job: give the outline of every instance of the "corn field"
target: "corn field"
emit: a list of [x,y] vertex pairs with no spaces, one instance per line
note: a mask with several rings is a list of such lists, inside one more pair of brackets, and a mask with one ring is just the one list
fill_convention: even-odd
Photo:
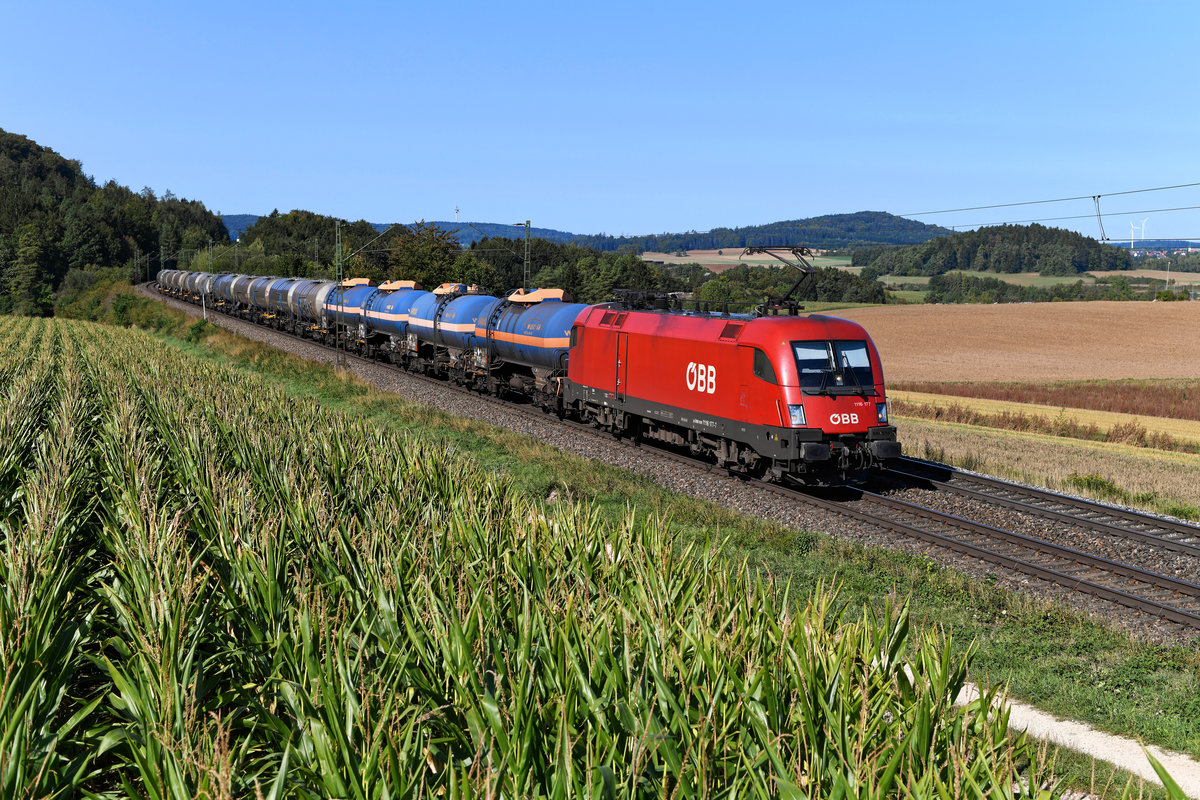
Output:
[[7,797],[267,798],[532,797],[991,797],[1052,796],[1048,768],[1035,748],[1010,733],[994,693],[961,708],[950,703],[966,680],[966,667],[937,636],[913,633],[903,606],[877,615],[842,613],[833,590],[798,599],[766,574],[722,558],[719,546],[685,545],[663,521],[611,523],[586,507],[530,501],[464,456],[290,396],[260,378],[184,354],[148,335],[80,322],[0,318],[0,539],[0,795]]

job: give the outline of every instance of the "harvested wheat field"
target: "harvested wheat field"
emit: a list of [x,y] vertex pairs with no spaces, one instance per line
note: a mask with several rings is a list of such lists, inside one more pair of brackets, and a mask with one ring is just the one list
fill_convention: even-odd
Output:
[[[928,419],[938,408],[943,410],[957,406],[968,408],[973,412],[984,415],[1000,416],[1007,415],[1015,421],[1025,419],[1031,421],[1028,429],[1023,426],[1017,430],[1037,430],[1035,422],[1053,428],[1057,419],[1067,413],[1064,407],[916,392],[890,389],[887,396],[894,404],[898,402],[922,411],[918,416]],[[1165,435],[1186,444],[1200,444],[1200,421],[1159,416],[1137,415],[1072,407],[1070,414],[1071,421],[1084,428],[1093,427],[1098,434],[1115,430],[1141,431]],[[893,410],[898,414],[911,413],[900,411],[898,405],[892,405]]]
[[1029,381],[1141,378],[1200,378],[1200,302],[1078,302],[1025,304],[880,306],[838,310],[836,315],[854,320],[865,326],[880,351],[887,380],[988,381]]
[[[905,455],[939,460],[949,464],[969,463],[971,469],[1000,477],[1043,486],[1054,490],[1112,501],[1113,497],[1089,490],[1071,482],[1071,475],[1098,475],[1134,495],[1143,495],[1200,506],[1200,463],[1194,455],[1133,447],[1120,444],[1092,442],[1033,433],[999,432],[953,423],[923,420],[903,419],[900,428]],[[1126,504],[1155,508],[1154,504],[1140,500],[1125,500]],[[1181,513],[1173,508],[1170,513]]]

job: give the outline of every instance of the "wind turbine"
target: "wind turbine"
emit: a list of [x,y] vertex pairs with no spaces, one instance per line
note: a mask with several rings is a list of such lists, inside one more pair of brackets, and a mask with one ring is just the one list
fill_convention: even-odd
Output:
[[1132,254],[1135,245],[1134,240],[1134,232],[1138,231],[1143,244],[1144,246],[1145,234],[1145,225],[1149,218],[1145,218],[1139,228],[1134,222],[1130,221],[1131,229],[1130,250]]

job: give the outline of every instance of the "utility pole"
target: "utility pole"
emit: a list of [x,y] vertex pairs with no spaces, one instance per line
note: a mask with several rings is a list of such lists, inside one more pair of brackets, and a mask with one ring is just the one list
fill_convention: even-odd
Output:
[[344,319],[344,301],[342,247],[341,220],[335,220],[335,289],[338,293],[338,317],[335,321],[335,365],[344,368],[346,364],[345,352],[342,348],[343,336],[340,324]]
[[[531,224],[530,220],[526,220],[523,224],[525,229],[524,271],[523,278],[523,290],[528,293],[530,278],[530,246]],[[514,223],[514,226],[520,227],[523,223]]]
[[528,218],[525,222],[525,243],[524,266],[524,288],[527,293],[529,291],[530,275],[530,256],[531,234],[531,224]]

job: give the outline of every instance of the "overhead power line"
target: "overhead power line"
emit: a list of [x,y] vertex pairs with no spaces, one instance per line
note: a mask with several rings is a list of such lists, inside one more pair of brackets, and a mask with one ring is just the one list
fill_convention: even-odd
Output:
[[914,217],[999,208],[1006,208],[1033,205],[1047,204],[1083,200],[1094,200],[1099,198],[1194,187],[1200,186],[1200,182],[1184,184],[1088,195],[1060,198],[985,205],[912,213],[907,213],[899,215],[905,217]]
[[[968,228],[995,226],[1009,224],[1028,224],[1038,222],[1046,222],[1096,218],[1095,213],[1077,215],[1021,220],[957,225],[953,227],[970,227]],[[1103,212],[1102,216],[1109,217],[1124,216],[1142,214],[1192,210],[1200,209],[1200,206],[1187,206],[1183,207],[1148,209],[1135,211],[1113,212]]]

